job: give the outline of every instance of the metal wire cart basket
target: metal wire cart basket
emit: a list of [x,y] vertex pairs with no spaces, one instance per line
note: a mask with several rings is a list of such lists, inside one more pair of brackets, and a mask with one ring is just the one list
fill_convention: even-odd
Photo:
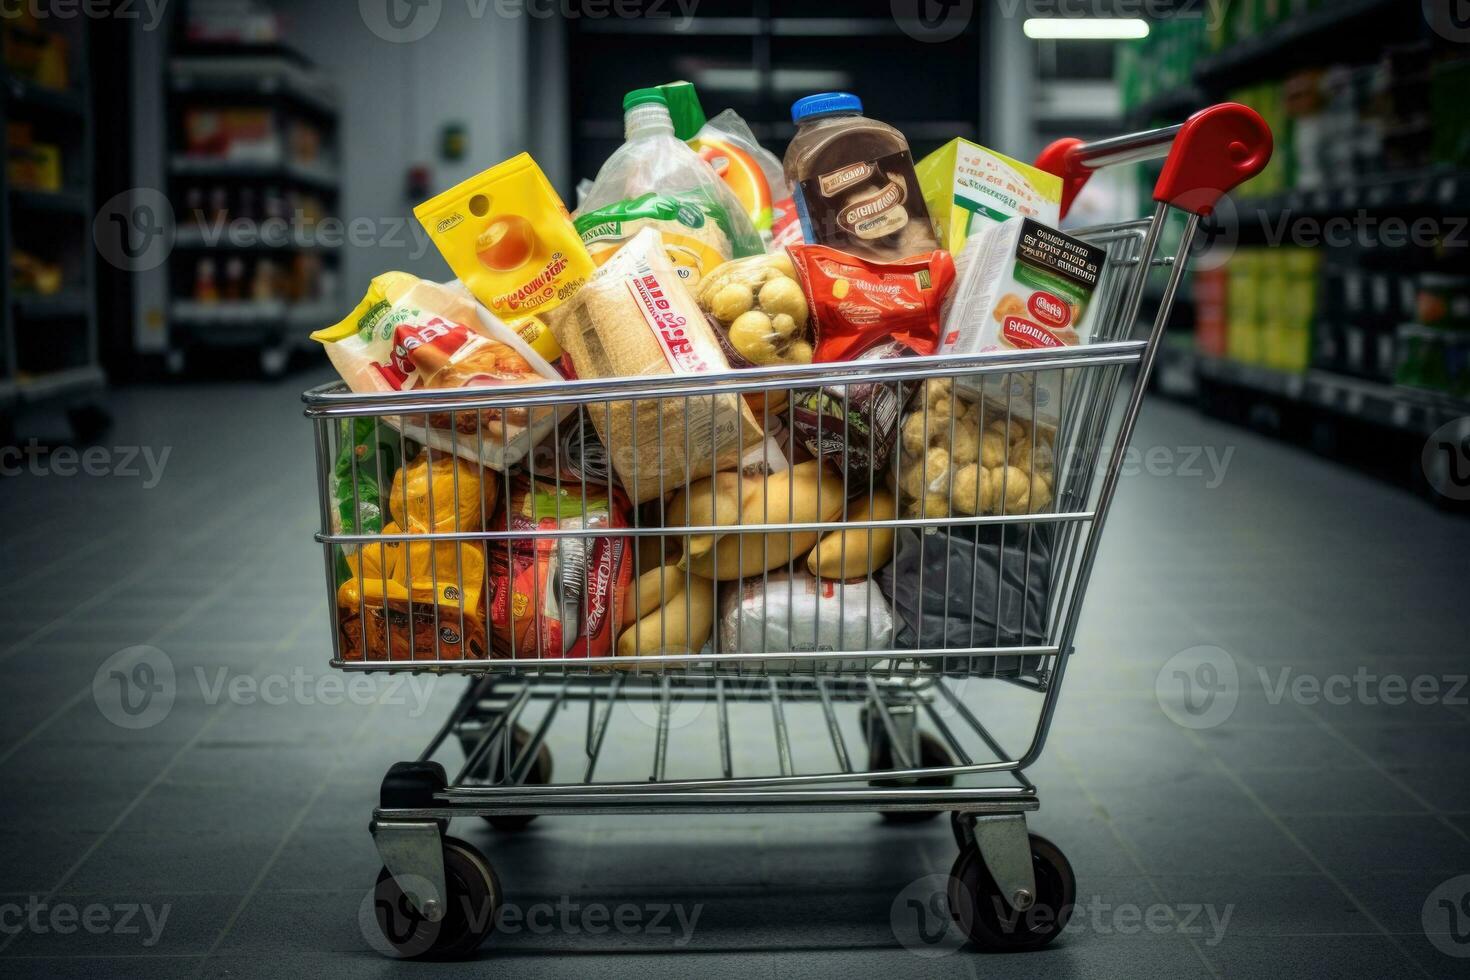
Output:
[[[316,436],[324,560],[332,615],[333,665],[344,670],[466,673],[469,686],[420,757],[389,769],[371,827],[385,866],[377,882],[378,925],[396,955],[467,955],[493,930],[501,887],[483,854],[445,832],[450,818],[475,815],[508,832],[543,814],[867,810],[904,822],[949,812],[959,849],[949,884],[950,913],[980,948],[1039,948],[1061,932],[1075,896],[1075,876],[1059,848],[1026,829],[1039,795],[1024,773],[1044,747],[1122,463],[1198,224],[1224,193],[1261,170],[1272,151],[1270,132],[1250,109],[1222,104],[1173,127],[1092,143],[1059,141],[1037,163],[1065,180],[1064,208],[1096,168],[1165,157],[1152,218],[1071,232],[1107,255],[1090,308],[1090,341],[1080,346],[512,387],[360,394],[329,384],[304,395]],[[459,446],[417,456],[413,433],[429,425],[473,445],[510,423],[540,419],[556,430],[506,471],[458,466]],[[815,399],[833,403],[816,443],[838,447],[836,459],[802,462],[786,412]],[[732,468],[719,458],[722,429],[747,405],[770,436]],[[858,399],[900,412],[892,451],[855,437],[848,423]],[[1150,272],[1162,268],[1168,284],[1146,339],[1132,339]],[[608,475],[618,459],[653,460],[657,486],[621,486]],[[1166,226],[1174,210],[1184,214],[1175,258],[1163,255]],[[990,707],[995,691],[1021,691],[1026,711]],[[353,533],[358,514],[378,513],[382,533]],[[549,742],[582,748],[554,765]],[[826,731],[826,742],[792,738],[793,731]]]

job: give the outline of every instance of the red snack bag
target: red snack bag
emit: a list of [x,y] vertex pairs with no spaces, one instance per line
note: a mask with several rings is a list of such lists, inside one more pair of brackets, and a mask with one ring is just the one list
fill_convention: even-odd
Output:
[[892,262],[871,261],[824,245],[802,244],[787,249],[801,281],[814,323],[814,362],[855,361],[876,345],[894,340],[919,356],[935,353],[941,332],[941,303],[956,278],[953,257],[942,249]]
[[630,504],[617,488],[562,482],[559,489],[554,481],[518,476],[491,524],[495,530],[525,531],[527,538],[486,542],[489,570],[489,617],[493,644],[498,655],[530,659],[606,657],[620,631],[621,597],[631,581],[631,541],[628,537],[612,536],[547,538],[534,536],[541,531],[627,527]]

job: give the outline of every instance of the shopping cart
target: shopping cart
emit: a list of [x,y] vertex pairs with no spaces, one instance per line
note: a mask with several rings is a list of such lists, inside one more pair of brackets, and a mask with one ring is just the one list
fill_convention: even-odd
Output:
[[[529,387],[359,394],[331,384],[304,394],[315,429],[326,576],[333,611],[333,666],[350,671],[408,671],[470,675],[465,693],[420,756],[389,769],[370,826],[384,865],[375,889],[384,950],[402,956],[466,956],[493,930],[503,893],[489,862],[475,847],[446,833],[451,817],[478,816],[506,832],[547,814],[871,811],[904,822],[949,812],[960,853],[949,878],[949,909],[965,934],[981,948],[1039,948],[1061,932],[1075,898],[1074,872],[1059,848],[1026,828],[1039,796],[1024,772],[1040,755],[1054,713],[1088,582],[1127,448],[1197,227],[1223,194],[1260,171],[1271,154],[1271,133],[1251,109],[1227,103],[1199,112],[1181,125],[1092,143],[1066,139],[1046,149],[1037,164],[1065,178],[1065,209],[1095,169],[1164,157],[1152,218],[1071,233],[1107,252],[1086,345],[1067,348],[753,369],[710,375],[578,381]],[[704,406],[755,405],[788,463],[798,456],[795,436],[772,421],[815,387],[842,402],[842,443],[849,444],[849,399],[861,390],[905,406],[920,458],[964,459],[964,443],[997,432],[1005,459],[987,473],[1024,474],[1024,493],[991,486],[969,503],[955,490],[962,467],[947,468],[941,492],[921,467],[921,498],[890,514],[875,501],[913,478],[902,444],[858,478],[847,467],[836,497],[803,515],[794,495],[735,518],[667,512],[672,481],[622,523],[592,513],[607,504],[607,459],[640,448],[616,444],[614,411],[652,407],[658,427],[633,426],[631,440],[697,467],[707,437],[714,470],[713,434],[663,422]],[[515,413],[521,421],[552,413],[560,427],[518,466],[494,492],[456,484],[442,493],[456,519],[402,530],[410,500],[391,469],[413,455],[407,420],[433,418],[455,438],[479,443]],[[839,563],[891,533],[898,555],[865,580],[816,587],[816,617],[798,618],[789,600],[815,540],[842,531]],[[579,657],[576,631],[622,607],[606,590],[609,561],[631,562],[627,621],[658,631],[658,640]],[[535,601],[556,604],[569,632],[557,637],[537,609],[509,607],[510,629],[497,628],[484,565],[529,555]],[[715,603],[688,567],[657,575],[658,602],[644,602],[645,576],[699,539],[729,551],[744,582],[721,581]],[[552,522],[516,527],[490,510],[530,484],[554,500]],[[1146,340],[1130,339],[1152,272],[1167,281]],[[1048,424],[1015,400],[1046,378],[1057,396]],[[1175,257],[1162,255],[1166,224],[1174,210],[1184,213]],[[375,510],[401,520],[379,531],[364,518]],[[426,478],[459,481],[459,471],[427,469]],[[962,413],[955,398],[958,378],[972,394]],[[401,582],[394,593],[384,567],[397,561]],[[376,603],[366,597],[373,577],[384,579]]]

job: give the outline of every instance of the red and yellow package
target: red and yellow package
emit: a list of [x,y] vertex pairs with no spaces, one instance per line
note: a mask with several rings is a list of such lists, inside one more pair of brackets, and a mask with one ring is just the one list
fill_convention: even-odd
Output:
[[589,278],[594,266],[560,198],[530,155],[522,152],[416,207],[414,213],[457,276],[484,305],[503,318],[514,319],[545,313],[569,298]]
[[940,335],[942,301],[956,278],[952,255],[941,249],[892,262],[871,261],[827,246],[804,244],[787,248],[808,301],[814,326],[814,362],[855,361],[877,345],[895,341],[919,356],[935,353]]
[[519,476],[492,523],[494,529],[525,532],[525,538],[489,542],[489,616],[493,644],[499,656],[530,659],[607,657],[621,629],[621,597],[631,581],[632,539],[616,535],[548,537],[537,535],[546,531],[628,527],[629,504],[620,491],[600,486],[527,479]]

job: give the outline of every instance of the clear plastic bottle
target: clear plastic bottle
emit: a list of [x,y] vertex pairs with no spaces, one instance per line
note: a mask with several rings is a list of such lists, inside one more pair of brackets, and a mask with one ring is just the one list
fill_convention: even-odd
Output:
[[715,172],[693,149],[677,138],[663,93],[656,89],[636,89],[624,97],[625,141],[604,163],[575,218],[576,228],[594,261],[600,265],[644,226],[656,227],[679,273],[691,286],[722,261],[763,252],[762,243],[742,205]]
[[888,124],[863,116],[861,99],[849,93],[829,92],[799,98],[792,106],[792,120],[798,127],[783,160],[784,175],[793,188],[793,196],[806,242],[828,245],[869,259],[891,261],[940,248],[920,191],[909,147],[903,133]]

